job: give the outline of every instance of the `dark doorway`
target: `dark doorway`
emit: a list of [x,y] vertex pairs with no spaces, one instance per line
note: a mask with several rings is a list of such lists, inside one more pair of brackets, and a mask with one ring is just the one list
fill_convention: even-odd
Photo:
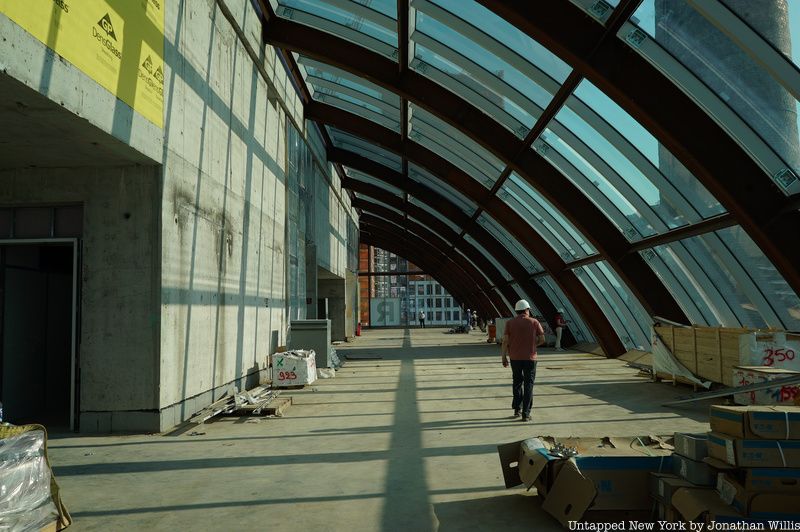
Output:
[[0,310],[2,317],[0,324],[0,357],[0,399],[3,403],[4,420],[15,424],[40,423],[50,428],[71,429],[74,354],[73,347],[74,309],[74,242],[65,243],[17,244],[0,246]]

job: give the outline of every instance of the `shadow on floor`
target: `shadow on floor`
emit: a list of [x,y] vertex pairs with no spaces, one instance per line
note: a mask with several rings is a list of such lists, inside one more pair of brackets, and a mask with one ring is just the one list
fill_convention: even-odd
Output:
[[435,516],[439,523],[438,532],[453,532],[499,530],[507,532],[536,530],[537,531],[559,531],[564,530],[555,519],[541,509],[541,500],[538,496],[519,491],[504,495],[479,499],[471,499],[433,504]]

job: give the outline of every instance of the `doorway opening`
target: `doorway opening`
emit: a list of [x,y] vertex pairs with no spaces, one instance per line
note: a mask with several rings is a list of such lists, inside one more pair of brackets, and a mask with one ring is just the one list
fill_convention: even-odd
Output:
[[76,390],[76,356],[78,243],[77,239],[26,240],[0,241],[0,399],[3,405],[4,420],[16,424],[39,423],[52,430],[75,430]]

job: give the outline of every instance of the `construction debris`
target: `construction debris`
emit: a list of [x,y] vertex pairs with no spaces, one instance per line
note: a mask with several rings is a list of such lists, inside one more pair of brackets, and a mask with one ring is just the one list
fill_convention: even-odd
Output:
[[227,393],[221,398],[199,412],[189,420],[189,423],[202,423],[218,415],[234,415],[271,416],[280,416],[291,403],[291,397],[279,397],[280,391],[263,385],[251,390],[237,393],[234,388],[234,394]]

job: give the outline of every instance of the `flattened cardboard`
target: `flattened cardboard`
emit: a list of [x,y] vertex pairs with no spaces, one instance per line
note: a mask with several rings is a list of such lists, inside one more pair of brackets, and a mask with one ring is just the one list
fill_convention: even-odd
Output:
[[558,520],[563,526],[568,527],[570,521],[579,521],[587,510],[597,494],[594,484],[591,480],[584,477],[572,461],[565,461],[547,497],[541,507]]
[[677,454],[673,456],[673,471],[679,476],[698,486],[714,486],[716,482],[717,471],[703,461],[697,461]]
[[518,462],[520,458],[520,454],[521,442],[514,442],[512,443],[497,445],[498,454],[500,459],[505,485],[506,488],[511,488],[522,484]]
[[693,460],[700,461],[708,455],[707,448],[707,437],[706,433],[698,434],[680,433],[676,432],[674,436],[674,441],[675,453]]
[[762,468],[766,467],[789,468],[800,468],[800,441],[794,440],[738,439],[727,434],[715,433],[709,433],[709,457],[714,458],[739,467],[751,467]]
[[735,406],[711,405],[709,420],[712,432],[722,433],[742,439],[783,439],[800,440],[800,407],[790,406]]

